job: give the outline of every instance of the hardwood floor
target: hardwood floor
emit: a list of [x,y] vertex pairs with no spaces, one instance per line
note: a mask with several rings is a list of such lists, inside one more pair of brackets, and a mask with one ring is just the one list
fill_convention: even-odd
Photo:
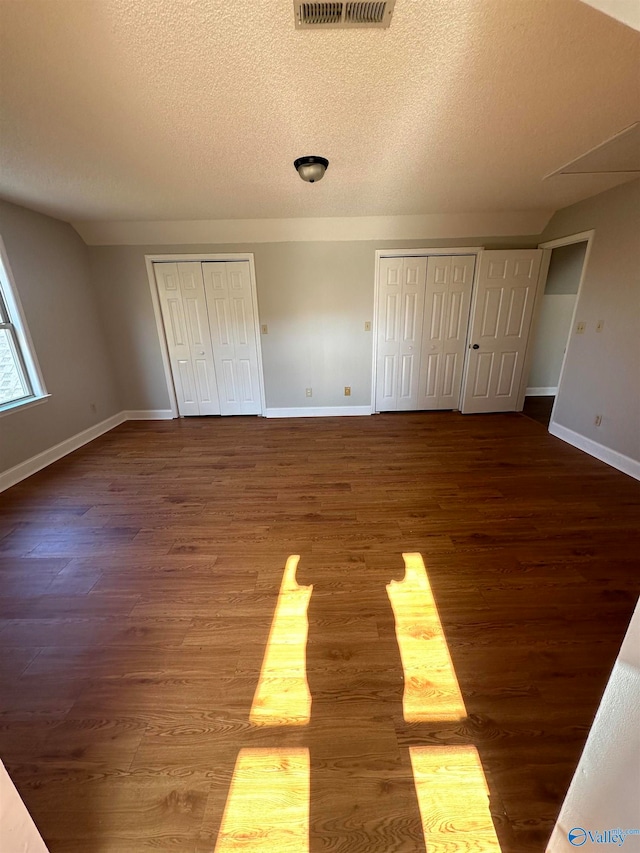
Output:
[[[381,853],[425,850],[409,748],[455,744],[477,748],[489,787],[491,811],[502,853],[543,853],[640,591],[640,484],[549,435],[521,414],[465,416],[454,413],[411,413],[367,418],[276,420],[239,418],[127,423],[0,496],[0,754],[52,853],[130,853],[150,849],[198,853],[213,852],[240,749],[310,750],[310,852]],[[422,553],[468,716],[460,722],[403,722],[402,667],[386,585],[404,574],[402,552]],[[248,720],[287,558],[300,554],[297,582],[312,585],[306,673],[313,700],[308,726],[253,726]]]
[[529,396],[525,398],[523,411],[522,414],[537,421],[548,428],[550,421],[553,407],[555,400],[555,396]]

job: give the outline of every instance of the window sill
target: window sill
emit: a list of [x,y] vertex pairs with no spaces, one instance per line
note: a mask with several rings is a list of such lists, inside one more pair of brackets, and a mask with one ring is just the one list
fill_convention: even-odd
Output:
[[0,418],[5,415],[24,410],[28,408],[36,406],[47,401],[52,396],[49,394],[45,394],[34,398],[29,398],[29,399],[6,404],[0,408]]

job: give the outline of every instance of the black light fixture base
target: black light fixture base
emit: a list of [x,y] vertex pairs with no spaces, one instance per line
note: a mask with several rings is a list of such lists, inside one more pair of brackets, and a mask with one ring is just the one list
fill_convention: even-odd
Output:
[[294,166],[303,180],[311,183],[316,182],[322,178],[329,164],[328,159],[318,156],[311,155],[298,158],[294,161]]

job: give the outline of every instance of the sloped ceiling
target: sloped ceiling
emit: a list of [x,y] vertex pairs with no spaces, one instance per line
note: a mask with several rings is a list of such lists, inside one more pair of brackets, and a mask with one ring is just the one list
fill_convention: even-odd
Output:
[[[228,220],[249,218],[346,217],[554,210],[627,180],[634,175],[547,175],[640,119],[640,34],[577,0],[398,0],[390,30],[296,31],[290,0],[5,0],[0,2],[1,196],[68,221]],[[321,184],[304,184],[294,172],[293,159],[309,153],[329,157],[330,166]]]

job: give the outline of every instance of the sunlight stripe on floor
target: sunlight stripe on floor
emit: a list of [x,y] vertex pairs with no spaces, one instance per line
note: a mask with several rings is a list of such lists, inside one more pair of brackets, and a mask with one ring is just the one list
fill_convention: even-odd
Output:
[[473,851],[477,853],[500,853],[501,849],[496,834],[489,807],[489,797],[487,784],[477,750],[471,746],[445,746],[441,747],[409,747],[410,755],[427,853],[454,853],[458,851]]
[[391,581],[386,588],[395,617],[396,635],[404,672],[404,686],[403,705],[404,717],[407,722],[444,721],[463,720],[467,715],[421,554],[417,553],[402,553],[405,564],[405,576],[402,581]]
[[261,749],[247,748],[239,752],[214,853],[309,853],[309,839],[310,757],[308,748]]
[[306,651],[308,631],[308,608],[313,586],[299,586],[295,578],[300,555],[292,555],[287,559],[279,595],[265,652],[259,681],[255,693],[249,718],[253,724],[262,726],[305,725],[309,723],[311,710],[311,696],[306,675]]

